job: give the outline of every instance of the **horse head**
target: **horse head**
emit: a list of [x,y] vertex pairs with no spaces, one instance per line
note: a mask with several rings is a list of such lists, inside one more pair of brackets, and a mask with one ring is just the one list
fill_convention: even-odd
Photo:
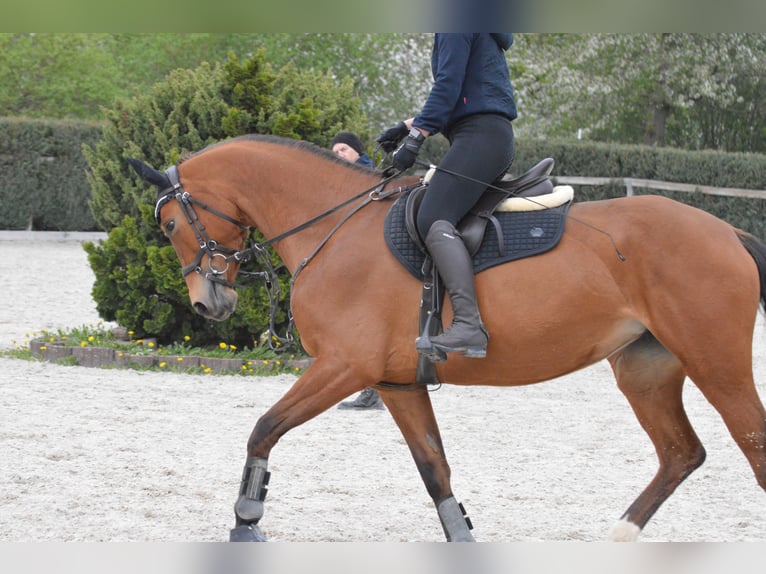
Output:
[[155,212],[155,219],[166,237],[170,240],[182,266],[182,272],[188,288],[191,303],[196,312],[208,319],[219,321],[227,319],[236,308],[237,298],[234,281],[238,272],[249,227],[231,215],[209,205],[206,199],[214,193],[205,184],[192,181],[186,182],[188,190],[182,187],[176,165],[172,166],[163,173],[136,159],[127,159],[142,180],[158,188]]

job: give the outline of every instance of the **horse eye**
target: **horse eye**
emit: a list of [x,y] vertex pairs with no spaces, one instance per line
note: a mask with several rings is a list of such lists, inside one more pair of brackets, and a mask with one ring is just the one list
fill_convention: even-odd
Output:
[[171,234],[175,226],[175,221],[171,219],[165,226],[165,230],[166,234]]

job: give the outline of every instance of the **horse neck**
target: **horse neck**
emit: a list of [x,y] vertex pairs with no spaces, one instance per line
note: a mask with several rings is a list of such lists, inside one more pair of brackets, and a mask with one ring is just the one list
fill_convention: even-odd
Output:
[[[284,234],[343,203],[347,200],[375,186],[380,177],[298,148],[273,144],[257,152],[263,156],[259,161],[251,161],[244,163],[252,169],[247,179],[251,183],[236,203],[248,222],[255,226],[268,239]],[[303,229],[277,242],[274,247],[291,273],[319,244],[344,215],[359,203],[355,201]]]

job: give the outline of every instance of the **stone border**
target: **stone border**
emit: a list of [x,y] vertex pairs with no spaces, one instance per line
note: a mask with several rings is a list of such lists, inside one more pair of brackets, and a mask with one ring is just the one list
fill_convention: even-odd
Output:
[[[140,354],[124,353],[112,348],[87,346],[83,347],[65,345],[59,342],[52,342],[34,338],[29,344],[30,353],[35,358],[54,363],[71,356],[79,366],[99,368],[136,368],[159,367],[163,362],[170,371],[182,371],[193,368],[201,368],[216,373],[238,373],[252,361],[252,368],[274,370],[277,366],[276,361],[194,356],[162,355],[155,353]],[[293,369],[304,369],[309,367],[314,360],[311,358],[292,360],[279,360],[281,364]]]

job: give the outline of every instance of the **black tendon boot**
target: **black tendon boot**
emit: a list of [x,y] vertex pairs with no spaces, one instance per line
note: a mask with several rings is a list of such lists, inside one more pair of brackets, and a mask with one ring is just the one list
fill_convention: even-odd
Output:
[[[453,307],[454,317],[450,328],[440,335],[427,339],[421,336],[416,343],[417,350],[434,356],[433,348],[447,353],[461,351],[465,357],[482,358],[486,356],[486,349],[489,337],[481,321],[475,293],[473,267],[471,259],[462,238],[451,223],[440,219],[432,224],[425,241],[426,246],[448,293]],[[428,346],[432,347],[429,354]]]

